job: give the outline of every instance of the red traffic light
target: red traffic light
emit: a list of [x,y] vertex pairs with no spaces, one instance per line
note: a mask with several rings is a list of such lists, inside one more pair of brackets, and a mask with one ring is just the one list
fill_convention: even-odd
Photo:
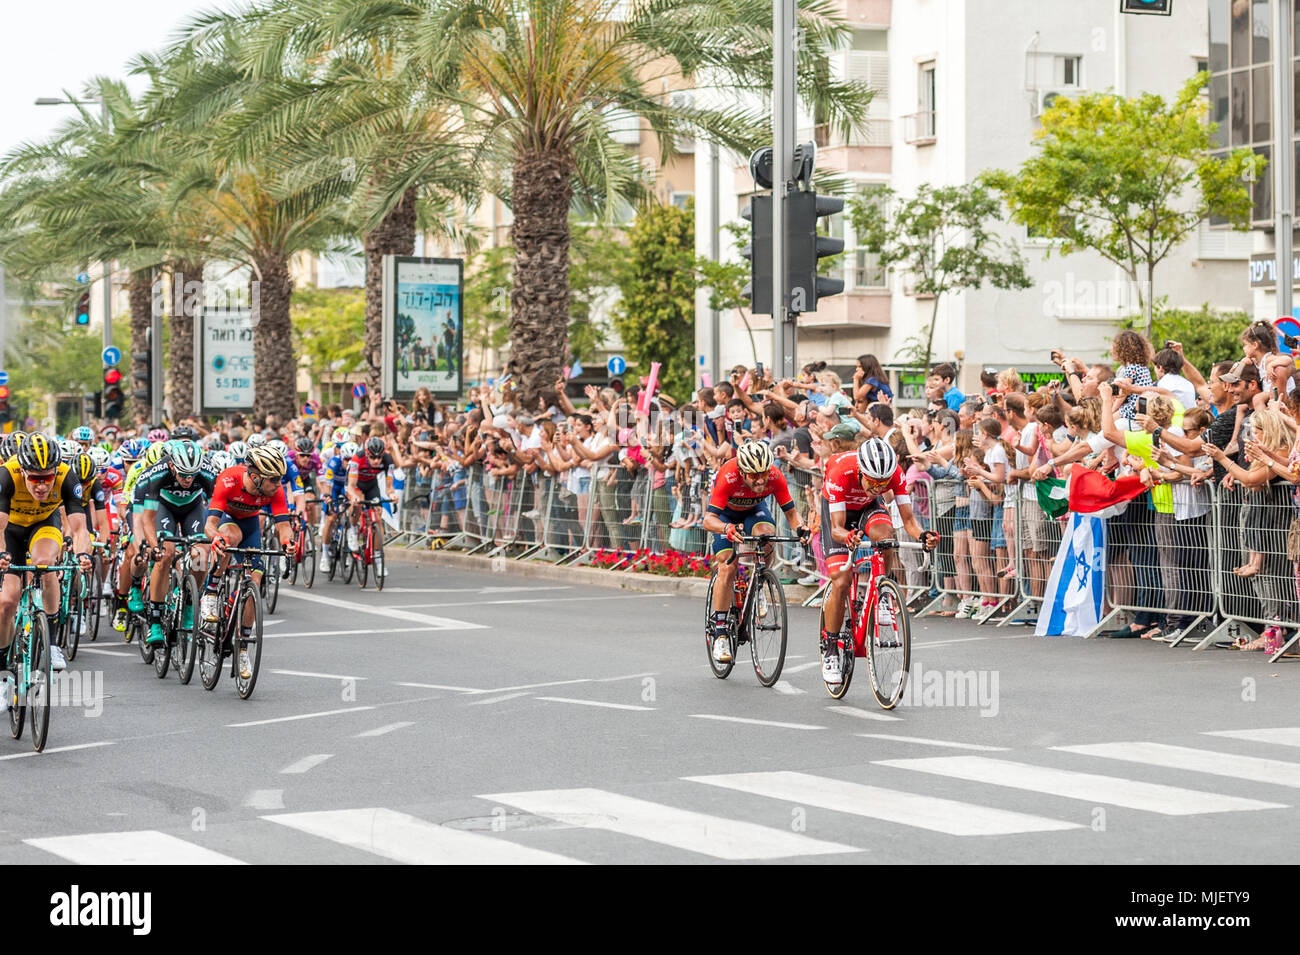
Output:
[[6,386],[0,386],[0,401],[7,401],[10,395],[10,389]]
[[116,368],[108,368],[104,370],[103,381],[108,385],[116,385],[122,380],[123,376],[122,372]]

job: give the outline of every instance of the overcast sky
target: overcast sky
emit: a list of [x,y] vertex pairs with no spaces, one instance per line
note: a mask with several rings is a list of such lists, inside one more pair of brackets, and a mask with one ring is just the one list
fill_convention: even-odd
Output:
[[[36,97],[62,95],[65,90],[78,95],[86,81],[100,74],[126,79],[126,64],[140,52],[162,49],[183,23],[196,13],[215,9],[234,10],[247,5],[237,0],[124,0],[118,3],[105,3],[101,0],[3,0],[5,42],[0,61],[0,151],[5,154],[22,142],[43,139],[73,110],[66,106],[34,106]],[[135,93],[144,85],[137,79],[129,80]]]

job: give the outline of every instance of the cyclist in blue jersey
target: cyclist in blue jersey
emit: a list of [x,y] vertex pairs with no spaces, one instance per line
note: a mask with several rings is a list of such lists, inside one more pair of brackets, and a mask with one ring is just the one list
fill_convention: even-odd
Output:
[[325,501],[325,516],[321,540],[327,545],[323,548],[321,570],[328,573],[331,565],[332,557],[329,546],[339,511],[346,507],[346,492],[348,473],[348,462],[360,452],[357,443],[347,441],[335,447],[336,453],[327,460],[323,467],[320,478],[321,495]]

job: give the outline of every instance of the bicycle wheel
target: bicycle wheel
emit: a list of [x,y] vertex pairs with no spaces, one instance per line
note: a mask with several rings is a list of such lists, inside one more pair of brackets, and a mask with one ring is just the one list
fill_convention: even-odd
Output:
[[788,631],[786,605],[783,587],[773,571],[765,567],[751,587],[752,594],[745,624],[748,633],[752,660],[757,678],[764,687],[771,687],[779,679],[785,659]]
[[101,622],[104,598],[103,593],[103,582],[102,569],[97,558],[88,579],[91,590],[90,594],[83,594],[83,601],[86,605],[87,625],[87,637],[92,642],[96,640],[99,627]]
[[316,547],[313,535],[309,532],[303,535],[303,549],[299,555],[298,560],[301,564],[301,575],[306,589],[311,589],[313,585],[316,571]]
[[[188,685],[192,679],[198,648],[200,609],[200,601],[198,585],[193,576],[187,574],[182,583],[180,603],[178,609],[176,636],[176,653],[175,668],[181,685]],[[185,619],[187,608],[189,612],[190,625],[186,628]]]
[[266,613],[274,613],[277,604],[280,584],[282,555],[278,537],[271,533],[269,544],[263,545],[276,553],[263,556],[262,596],[265,600]]
[[155,658],[155,647],[147,642],[146,638],[149,632],[149,626],[143,614],[130,614],[127,626],[127,631],[131,638],[137,645],[143,661],[147,665],[153,665]]
[[27,705],[30,710],[32,743],[37,753],[44,749],[48,735],[50,712],[53,694],[50,643],[50,637],[45,616],[39,613],[34,617],[28,652],[30,664],[30,681],[27,694]]
[[384,584],[384,573],[385,569],[383,543],[383,534],[382,525],[372,530],[373,542],[372,563],[374,569],[373,573],[376,589],[382,591]]
[[68,613],[62,628],[61,644],[68,662],[75,660],[83,625],[86,621],[86,610],[83,595],[88,585],[84,575],[79,570],[71,575],[69,583],[70,591],[68,595]]
[[885,709],[893,709],[902,697],[910,664],[910,628],[905,599],[897,582],[890,578],[881,578],[878,582],[877,600],[867,629],[866,642],[868,670],[873,692],[879,705]]
[[[841,629],[839,641],[845,649],[836,650],[840,654],[841,680],[838,684],[824,683],[828,695],[837,700],[841,699],[846,695],[850,685],[854,669],[853,634],[854,623],[861,611],[863,600],[860,596],[847,611]],[[825,630],[824,615],[819,621],[819,634]]]
[[324,547],[331,558],[329,568],[327,572],[327,579],[331,581],[340,570],[340,565],[343,559],[343,553],[344,549],[340,542],[337,531],[331,534],[330,539],[324,542]]
[[155,645],[153,663],[156,676],[160,679],[165,679],[171,662],[171,648],[174,637],[173,628],[178,610],[177,589],[179,582],[174,568],[169,576],[168,585],[169,589],[164,605],[164,613],[162,621],[164,636],[163,643]]
[[13,662],[11,670],[14,681],[14,689],[13,694],[9,700],[9,724],[12,738],[17,739],[21,738],[25,723],[26,709],[26,694],[19,692],[18,681],[21,675],[21,662],[24,640],[22,636],[22,627],[21,622],[17,629],[18,635],[15,639],[15,644],[10,651]]
[[735,656],[735,643],[732,639],[732,660],[724,664],[719,663],[714,659],[713,650],[714,639],[713,632],[713,621],[714,613],[713,596],[716,579],[716,575],[710,580],[705,603],[705,633],[707,657],[713,674],[719,679],[726,679],[734,668]]
[[363,590],[366,586],[370,562],[372,558],[372,535],[373,527],[367,520],[363,519],[363,525],[360,535],[361,550],[354,558],[355,573],[359,585]]
[[[264,612],[260,595],[256,588],[248,587],[241,611],[251,602],[253,610],[253,621],[248,638],[239,637],[232,643],[235,653],[234,665],[236,688],[241,699],[248,699],[252,694],[256,684],[260,666]],[[246,680],[240,671],[238,658],[240,649],[246,649],[249,657],[250,667],[250,676]],[[239,620],[243,619],[244,614],[240,613]]]

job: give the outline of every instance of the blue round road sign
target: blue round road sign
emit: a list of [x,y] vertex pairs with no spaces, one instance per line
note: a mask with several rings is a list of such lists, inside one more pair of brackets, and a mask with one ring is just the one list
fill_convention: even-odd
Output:
[[352,393],[354,398],[361,399],[365,397],[367,393],[367,389],[365,384],[360,382],[353,386]]
[[83,271],[77,274],[76,281],[80,284],[84,285],[90,283],[90,277],[88,273]]
[[608,373],[612,376],[622,375],[626,371],[627,365],[625,359],[621,356],[613,356],[608,360],[607,365]]
[[7,371],[0,370],[0,386],[4,386],[8,384],[9,378]]
[[121,360],[121,353],[118,348],[110,346],[104,349],[102,353],[102,358],[105,365],[112,366],[116,366]]

